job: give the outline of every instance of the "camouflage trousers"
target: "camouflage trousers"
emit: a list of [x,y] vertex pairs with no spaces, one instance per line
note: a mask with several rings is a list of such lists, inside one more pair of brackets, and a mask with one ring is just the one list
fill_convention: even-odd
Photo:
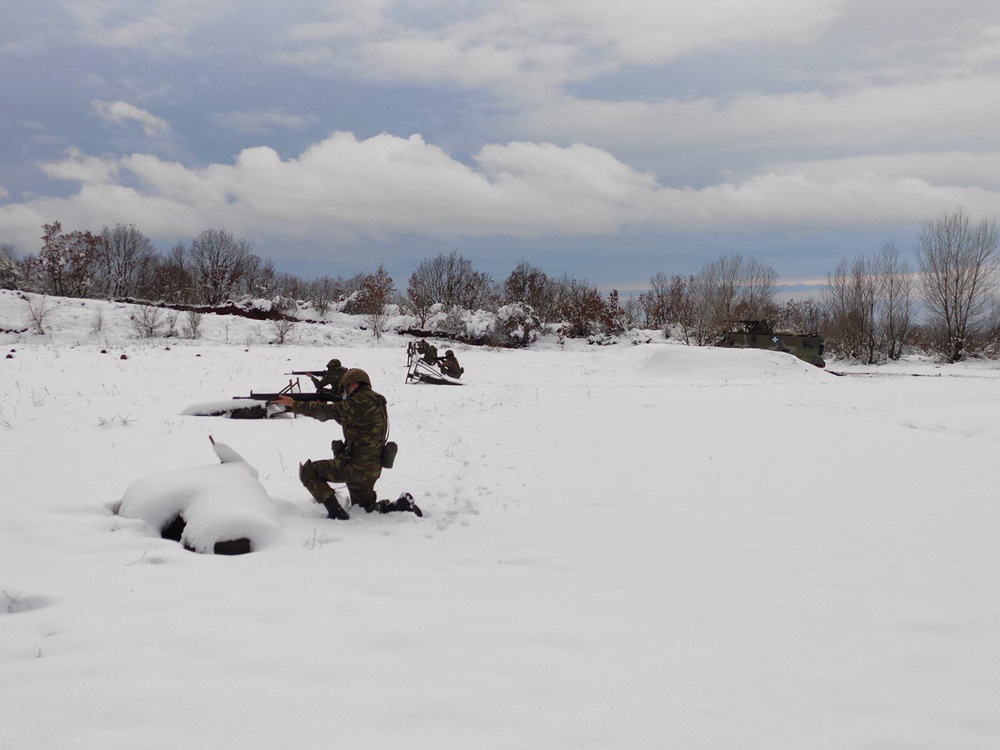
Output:
[[374,509],[377,498],[374,486],[381,473],[380,463],[362,462],[349,462],[339,458],[312,461],[308,460],[300,466],[300,480],[317,502],[323,503],[334,497],[334,492],[328,483],[345,483],[349,492],[352,504],[360,507],[370,512]]

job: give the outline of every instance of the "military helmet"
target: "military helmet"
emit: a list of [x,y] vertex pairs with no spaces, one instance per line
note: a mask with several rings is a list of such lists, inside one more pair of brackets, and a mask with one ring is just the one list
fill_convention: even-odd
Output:
[[341,367],[341,361],[338,359],[333,359],[328,362],[327,367],[328,368]]
[[339,389],[343,390],[347,386],[352,383],[362,383],[370,386],[371,382],[369,376],[365,371],[358,368],[353,368],[346,371],[339,382]]
[[454,354],[453,350],[449,349],[446,352],[446,356],[450,356],[448,357],[454,356]]

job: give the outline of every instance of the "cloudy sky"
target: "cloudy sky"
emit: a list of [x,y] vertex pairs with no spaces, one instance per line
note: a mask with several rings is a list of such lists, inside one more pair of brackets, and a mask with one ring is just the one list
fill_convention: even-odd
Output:
[[383,263],[400,283],[421,259],[456,249],[501,280],[522,257],[554,274],[570,273],[606,288],[642,288],[655,272],[690,273],[723,254],[738,253],[767,262],[789,283],[821,279],[841,257],[875,253],[889,239],[908,253],[922,222],[961,207],[975,219],[1000,215],[1000,4],[979,0],[654,0],[409,0],[0,0],[0,238],[24,253],[38,251],[41,223],[57,220],[76,230],[132,222],[164,248],[213,227],[230,229],[284,271],[347,276]]

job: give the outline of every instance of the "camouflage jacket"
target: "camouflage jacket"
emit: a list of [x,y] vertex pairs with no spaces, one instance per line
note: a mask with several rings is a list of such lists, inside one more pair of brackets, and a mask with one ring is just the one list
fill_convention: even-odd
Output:
[[328,368],[321,378],[316,381],[316,387],[317,391],[323,389],[338,391],[340,381],[347,369],[348,368],[342,367],[332,367]]
[[346,449],[352,462],[361,461],[378,463],[381,459],[381,452],[387,436],[388,428],[388,418],[385,398],[371,389],[367,384],[361,384],[347,400],[330,402],[312,401],[296,401],[291,408],[294,413],[325,421],[331,419],[342,425]]
[[423,362],[424,361],[431,364],[437,364],[439,360],[437,353],[437,348],[425,341],[421,341],[418,345],[417,349],[422,355]]
[[446,356],[440,360],[439,368],[442,373],[454,378],[460,378],[465,369],[460,366],[456,357],[454,355],[450,356]]

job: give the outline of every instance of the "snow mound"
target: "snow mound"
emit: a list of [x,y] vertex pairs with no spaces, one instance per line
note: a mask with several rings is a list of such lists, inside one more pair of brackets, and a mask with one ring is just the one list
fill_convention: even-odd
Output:
[[829,378],[824,371],[790,354],[756,349],[735,349],[715,347],[691,347],[680,345],[649,344],[623,349],[609,355],[605,368],[606,372],[625,372],[640,376],[662,379],[739,382],[799,382],[804,378]]
[[184,526],[179,539],[185,547],[201,553],[210,553],[217,550],[217,545],[244,539],[249,543],[249,551],[260,549],[277,536],[280,530],[277,511],[263,487],[257,480],[257,471],[243,460],[241,456],[224,443],[212,443],[222,464],[148,475],[135,481],[126,488],[119,510],[120,516],[143,520],[162,534],[180,519]]

